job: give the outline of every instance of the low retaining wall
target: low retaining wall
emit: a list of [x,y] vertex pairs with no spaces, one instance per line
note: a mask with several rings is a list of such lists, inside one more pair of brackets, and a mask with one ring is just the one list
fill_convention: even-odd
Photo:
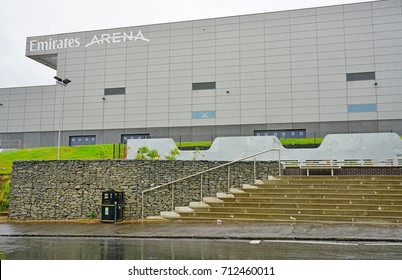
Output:
[[[94,213],[100,218],[101,212],[101,192],[111,188],[123,191],[125,200],[125,219],[137,219],[141,217],[141,192],[153,186],[169,182],[225,163],[214,161],[175,161],[113,160],[99,160],[97,161],[24,161],[14,162],[11,183],[9,218],[14,219],[78,219],[87,217]],[[146,193],[144,200],[145,208],[145,216],[157,215],[162,211],[171,211],[171,195],[170,187],[155,191]],[[175,206],[187,205],[191,201],[200,201],[200,176],[175,184]],[[203,176],[203,190],[204,196],[215,196],[217,192],[226,192],[228,188],[228,167],[218,169]],[[238,188],[244,183],[253,183],[253,162],[239,162],[230,166],[230,184]],[[278,174],[278,164],[274,162],[257,162],[257,178],[263,179],[269,176]]]

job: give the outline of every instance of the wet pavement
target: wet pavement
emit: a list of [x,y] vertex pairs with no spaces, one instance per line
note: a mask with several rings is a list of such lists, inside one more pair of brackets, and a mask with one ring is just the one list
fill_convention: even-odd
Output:
[[0,259],[19,260],[17,259],[62,260],[76,259],[81,260],[118,260],[122,259],[141,260],[191,260],[195,259],[234,260],[246,259],[261,260],[303,260],[321,259],[340,260],[353,259],[402,260],[402,225],[362,225],[340,224],[279,224],[257,223],[229,223],[151,222],[126,222],[114,224],[78,222],[6,222],[0,224]]
[[265,240],[252,242],[245,240],[188,239],[157,239],[97,238],[29,237],[0,237],[0,251],[4,254],[3,259],[14,260],[133,260],[353,260],[402,260],[402,243],[376,242],[344,242],[322,241],[285,241]]
[[340,224],[284,224],[262,223],[225,223],[219,224],[215,223],[185,222],[154,222],[126,222],[113,224],[96,222],[90,223],[64,222],[8,222],[0,224],[0,237],[99,237],[108,238],[112,237],[127,238],[158,238],[187,239],[219,239],[252,240],[258,239],[269,240],[290,240],[345,241],[369,241],[402,242],[402,225]]

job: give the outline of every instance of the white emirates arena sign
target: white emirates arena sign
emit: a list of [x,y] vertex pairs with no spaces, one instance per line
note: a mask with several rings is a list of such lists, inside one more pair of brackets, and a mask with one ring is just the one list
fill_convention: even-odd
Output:
[[[141,31],[135,33],[131,31],[130,33],[120,32],[109,34],[94,35],[91,41],[85,45],[85,48],[95,45],[111,44],[125,42],[129,41],[134,42],[138,40],[149,42],[150,40],[144,37]],[[29,45],[29,49],[31,52],[38,51],[43,51],[60,49],[69,48],[76,48],[81,46],[81,42],[80,38],[74,38],[70,39],[68,38],[56,40],[49,38],[48,40],[44,41],[30,40]]]

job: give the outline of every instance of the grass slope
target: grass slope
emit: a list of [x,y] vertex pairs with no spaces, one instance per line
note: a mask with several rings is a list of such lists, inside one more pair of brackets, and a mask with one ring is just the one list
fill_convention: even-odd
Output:
[[[41,147],[37,148],[21,149],[8,152],[0,153],[0,174],[10,174],[11,172],[13,162],[23,160],[56,160],[57,156],[57,147]],[[113,144],[104,144],[102,145],[74,146],[75,147],[62,146],[60,152],[60,160],[85,160],[108,159],[113,159]],[[281,139],[282,144],[302,144],[321,143],[322,138],[308,138],[304,139]],[[180,142],[182,143],[177,143],[178,147],[189,147],[210,146],[212,142]],[[115,152],[117,155],[117,146]]]
[[[24,160],[57,160],[57,147],[40,147],[38,148],[20,149],[12,151],[0,153],[0,174],[11,174],[12,163],[15,161]],[[113,144],[105,144],[103,145],[77,146],[73,147],[66,146],[60,148],[60,159],[65,160],[70,160],[74,159],[78,160],[95,159],[113,159]]]

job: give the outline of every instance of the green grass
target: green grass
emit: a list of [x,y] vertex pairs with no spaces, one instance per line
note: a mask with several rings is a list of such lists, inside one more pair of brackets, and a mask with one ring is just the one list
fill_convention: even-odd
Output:
[[[57,147],[40,147],[38,148],[20,149],[12,151],[0,153],[0,174],[11,174],[12,164],[14,161],[25,160],[57,160]],[[113,144],[105,144],[103,145],[77,146],[72,147],[66,146],[61,147],[60,152],[60,160],[76,160],[111,159],[113,158]]]
[[176,142],[176,144],[179,148],[184,147],[206,147],[211,146],[212,142],[210,141],[202,141],[200,142]]
[[296,139],[292,138],[287,138],[283,139],[280,139],[282,145],[299,145],[316,144],[321,144],[324,138],[300,138]]
[[0,189],[0,211],[4,211],[8,209],[9,203],[10,185],[10,178],[7,176],[6,178],[5,176],[1,178],[0,183],[1,188]]

